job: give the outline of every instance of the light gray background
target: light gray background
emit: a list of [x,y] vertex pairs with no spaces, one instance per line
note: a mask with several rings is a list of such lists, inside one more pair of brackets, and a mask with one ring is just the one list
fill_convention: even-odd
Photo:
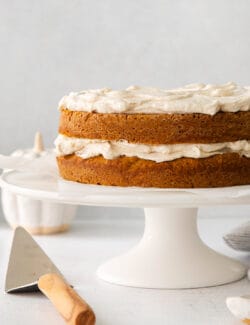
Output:
[[[0,153],[9,153],[17,148],[31,146],[35,131],[39,130],[43,133],[47,147],[51,147],[56,136],[58,119],[57,104],[60,98],[69,91],[90,88],[108,87],[121,88],[133,84],[166,87],[173,87],[194,82],[222,83],[229,81],[235,81],[241,84],[249,84],[250,60],[250,0],[128,0],[124,1],[114,0],[105,1],[89,0],[49,0],[37,1],[0,0],[0,83],[1,87],[0,102]],[[100,214],[100,209],[94,209],[95,213]]]

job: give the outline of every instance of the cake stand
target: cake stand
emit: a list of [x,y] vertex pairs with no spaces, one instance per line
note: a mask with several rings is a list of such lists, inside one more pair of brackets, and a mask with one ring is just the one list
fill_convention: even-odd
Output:
[[128,286],[147,288],[167,288],[172,289],[205,287],[219,285],[239,280],[246,274],[246,268],[239,262],[216,252],[204,244],[197,233],[197,209],[201,206],[250,204],[250,186],[244,186],[216,189],[181,189],[127,188],[78,184],[64,181],[48,175],[41,175],[24,172],[11,171],[2,175],[0,179],[0,186],[15,193],[36,199],[53,201],[63,203],[83,205],[127,207],[143,207],[145,212],[145,228],[143,236],[139,243],[127,253],[112,259],[99,267],[97,273],[100,278],[111,283]]

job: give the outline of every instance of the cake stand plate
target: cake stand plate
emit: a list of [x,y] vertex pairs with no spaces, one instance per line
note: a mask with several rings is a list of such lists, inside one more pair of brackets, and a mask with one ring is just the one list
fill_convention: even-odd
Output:
[[71,182],[67,182],[51,176],[11,171],[2,175],[0,179],[0,186],[17,194],[41,200],[46,200],[72,204],[87,205],[116,206],[127,207],[132,206],[143,207],[145,212],[145,228],[143,237],[137,245],[124,255],[114,258],[99,267],[97,273],[100,278],[111,283],[128,286],[148,288],[167,288],[171,289],[184,288],[194,288],[220,285],[241,279],[246,273],[246,268],[239,262],[216,252],[204,244],[197,233],[197,210],[198,206],[223,205],[250,204],[250,186],[242,186],[217,189],[192,189],[188,190],[182,189],[126,188],[78,184]]

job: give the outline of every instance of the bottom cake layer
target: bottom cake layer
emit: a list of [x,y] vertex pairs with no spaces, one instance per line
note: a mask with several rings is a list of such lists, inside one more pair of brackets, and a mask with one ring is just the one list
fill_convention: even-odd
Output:
[[250,184],[250,159],[239,155],[235,153],[228,153],[224,154],[220,154],[205,158],[196,159],[192,158],[182,158],[171,161],[167,161],[159,163],[134,157],[131,158],[123,156],[110,160],[106,159],[101,156],[85,159],[83,159],[73,154],[64,156],[57,157],[60,174],[64,179],[89,184],[121,186],[157,187],[158,188],[193,188],[220,187]]

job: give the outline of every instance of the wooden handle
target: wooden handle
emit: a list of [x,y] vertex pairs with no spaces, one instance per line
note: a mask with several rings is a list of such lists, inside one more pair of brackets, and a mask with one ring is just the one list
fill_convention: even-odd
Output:
[[91,325],[95,324],[95,315],[93,311],[89,305],[57,274],[46,274],[39,278],[38,285],[39,289],[46,295],[56,308],[65,320],[68,325]]

